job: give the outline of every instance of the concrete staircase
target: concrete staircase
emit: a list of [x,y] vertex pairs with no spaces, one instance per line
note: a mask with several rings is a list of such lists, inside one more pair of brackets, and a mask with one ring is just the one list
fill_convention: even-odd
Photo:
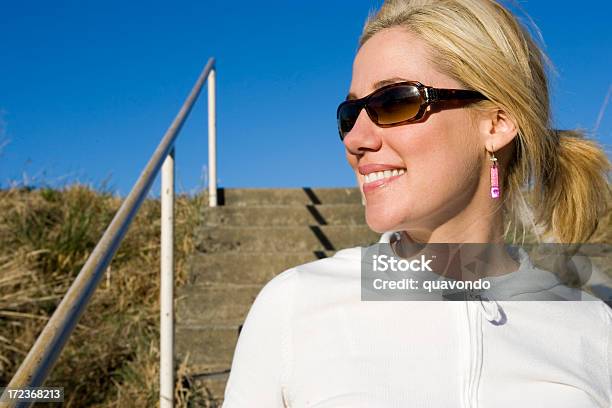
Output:
[[304,189],[220,189],[220,207],[203,209],[202,225],[196,228],[197,249],[190,262],[189,282],[177,292],[176,331],[176,345],[179,362],[188,357],[187,369],[193,381],[191,386],[203,392],[208,400],[203,406],[215,407],[221,404],[240,328],[251,305],[262,286],[276,275],[289,268],[303,263],[333,255],[339,249],[376,242],[379,236],[367,228],[360,193],[357,189]]

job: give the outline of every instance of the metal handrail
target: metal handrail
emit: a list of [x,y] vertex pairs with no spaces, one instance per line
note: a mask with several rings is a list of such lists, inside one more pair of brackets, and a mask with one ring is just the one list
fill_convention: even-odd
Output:
[[[174,371],[174,341],[173,280],[174,258],[173,252],[174,190],[174,143],[200,92],[205,81],[209,78],[209,144],[214,150],[208,154],[214,159],[209,165],[209,179],[209,187],[214,186],[214,196],[209,192],[209,205],[216,206],[216,184],[215,141],[210,142],[211,137],[216,139],[215,97],[210,95],[210,91],[215,92],[215,59],[210,57],[187,98],[133,187],[84,265],[8,385],[7,389],[30,387],[38,387],[42,385],[92,296],[104,272],[111,261],[163,164],[161,195],[162,213],[161,241],[161,292],[160,351],[161,355],[160,368],[160,406],[165,407],[173,405]],[[20,402],[12,405],[20,407],[32,404]]]

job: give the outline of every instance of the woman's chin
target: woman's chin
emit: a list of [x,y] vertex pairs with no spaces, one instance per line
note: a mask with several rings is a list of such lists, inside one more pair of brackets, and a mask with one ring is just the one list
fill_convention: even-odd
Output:
[[366,222],[370,229],[378,233],[383,233],[389,231],[394,231],[399,230],[402,223],[401,217],[394,216],[388,212],[383,212],[370,210],[369,212],[366,207]]

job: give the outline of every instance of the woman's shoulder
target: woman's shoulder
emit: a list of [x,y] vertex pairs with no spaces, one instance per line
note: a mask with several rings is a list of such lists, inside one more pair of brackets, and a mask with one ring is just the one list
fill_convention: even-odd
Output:
[[360,271],[362,247],[353,247],[337,251],[333,256],[319,259],[293,267],[287,272],[293,275],[295,280],[302,284],[328,284],[332,282],[344,282],[360,277]]
[[360,282],[361,251],[363,247],[353,247],[337,251],[333,256],[319,259],[289,268],[281,272],[266,283],[262,288],[257,296],[260,302],[265,298],[267,302],[279,303],[285,301],[295,301],[296,297],[304,295],[308,296],[314,292],[323,297],[325,293],[331,293],[338,289],[352,287],[348,282]]

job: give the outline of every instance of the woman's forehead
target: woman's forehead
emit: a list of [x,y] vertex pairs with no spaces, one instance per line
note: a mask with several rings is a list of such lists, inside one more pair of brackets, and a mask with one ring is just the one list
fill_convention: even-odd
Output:
[[405,29],[400,27],[395,27],[378,32],[365,42],[359,50],[354,60],[351,87],[351,94],[361,97],[384,85],[390,81],[399,82],[397,79],[416,81],[429,85],[438,87],[455,85],[456,82],[437,71],[435,65],[431,61],[431,53],[428,46],[416,36]]

